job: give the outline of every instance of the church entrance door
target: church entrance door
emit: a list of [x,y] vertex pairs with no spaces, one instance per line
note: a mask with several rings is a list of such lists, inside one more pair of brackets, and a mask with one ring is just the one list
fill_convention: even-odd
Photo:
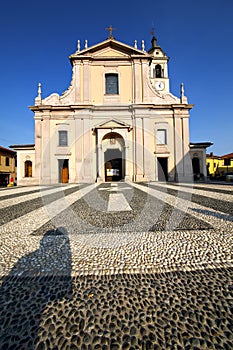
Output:
[[59,182],[62,183],[68,183],[69,179],[69,160],[67,159],[60,159],[59,161],[58,159],[59,165]]
[[161,157],[157,158],[158,162],[158,181],[167,181],[168,179],[168,158],[164,157]]
[[123,137],[118,133],[112,132],[105,135],[102,140],[102,148],[104,159],[103,158],[104,164],[104,178],[106,182],[111,181],[121,181],[125,176],[125,168],[124,153],[125,149],[124,145],[125,145]]
[[105,163],[105,181],[118,181],[122,180],[122,152],[116,149],[109,149],[104,153]]

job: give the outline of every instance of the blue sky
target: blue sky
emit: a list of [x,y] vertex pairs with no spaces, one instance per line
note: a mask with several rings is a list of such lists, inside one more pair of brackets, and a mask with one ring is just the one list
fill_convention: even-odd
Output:
[[170,58],[169,69],[171,92],[178,96],[180,83],[184,82],[189,102],[194,104],[190,119],[190,136],[191,142],[211,141],[215,144],[207,150],[219,155],[233,152],[233,90],[232,86],[233,80],[233,0],[167,0],[162,2],[155,0],[143,1],[135,0],[114,2],[105,0],[93,2],[69,0],[63,1],[55,0],[14,0],[1,2],[0,9],[0,41],[1,45],[0,86],[0,145],[6,147],[12,144],[34,143],[34,127],[33,114],[27,107],[33,105],[37,92],[37,84],[41,81],[43,98],[54,92],[62,93],[68,88],[71,78],[71,67],[68,56],[76,51],[76,43],[80,38],[82,45],[87,38],[90,46],[106,39],[108,34],[104,29],[111,24],[118,29],[113,33],[116,39],[132,46],[135,39],[139,42],[144,38],[147,51],[150,47],[151,30],[153,26],[159,44]]

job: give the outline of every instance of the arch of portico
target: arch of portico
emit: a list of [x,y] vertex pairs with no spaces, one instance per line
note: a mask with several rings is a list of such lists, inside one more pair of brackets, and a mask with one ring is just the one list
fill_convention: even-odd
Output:
[[132,154],[129,139],[130,134],[128,128],[105,129],[99,128],[96,130],[97,152],[97,157],[96,161],[97,167],[97,181],[116,181],[125,180],[131,172],[132,162],[131,163]]
[[124,179],[125,175],[125,142],[122,136],[118,133],[111,131],[104,136],[101,143],[102,145],[102,154],[104,158],[104,177],[105,181],[119,181]]

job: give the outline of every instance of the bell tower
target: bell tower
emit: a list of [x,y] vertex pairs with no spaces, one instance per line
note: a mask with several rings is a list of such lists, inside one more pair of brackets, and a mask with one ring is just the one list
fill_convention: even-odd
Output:
[[151,39],[152,46],[149,50],[148,53],[151,55],[152,59],[150,69],[150,77],[152,84],[156,90],[157,90],[162,93],[165,92],[170,92],[169,89],[168,65],[169,58],[168,57],[157,43],[157,40],[153,34],[152,41]]

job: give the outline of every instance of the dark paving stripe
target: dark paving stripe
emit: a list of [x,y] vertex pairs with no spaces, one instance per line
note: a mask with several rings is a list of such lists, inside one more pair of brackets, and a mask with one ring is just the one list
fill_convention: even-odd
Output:
[[81,186],[79,185],[68,189],[62,188],[64,189],[56,193],[49,195],[47,195],[23,202],[15,205],[0,209],[0,225],[2,225],[8,222],[26,214],[30,212],[46,205],[61,198],[65,195],[66,196],[74,192],[79,190],[83,185]]
[[190,272],[178,272],[159,274],[146,274],[102,276],[72,277],[68,274],[63,276],[39,276],[23,277],[6,276],[3,280],[0,293],[0,348],[21,350],[30,349],[103,349],[107,350],[128,349],[140,350],[161,349],[224,349],[229,350],[233,349],[233,334],[232,311],[233,289],[232,280],[233,268],[213,269]]
[[[195,185],[193,186],[185,185],[185,187],[196,189],[200,190],[213,192],[216,193],[221,193],[231,195],[233,195],[233,189],[227,189],[227,185],[221,185],[226,188],[219,189],[210,187],[209,187],[207,183],[205,187],[199,186],[195,186]],[[170,183],[173,185],[179,187],[180,185],[176,183]]]
[[[61,213],[50,222],[47,223],[33,233],[36,235],[42,235],[47,231],[63,225],[69,229],[69,233],[92,233],[105,232],[109,234],[116,232],[135,232],[162,231],[171,229],[180,230],[193,230],[212,229],[211,225],[195,217],[180,210],[176,209],[172,206],[127,184],[120,186],[124,195],[133,211],[107,212],[108,201],[110,192],[103,190],[94,189],[79,200],[71,205],[70,208]],[[99,186],[99,189],[106,188],[111,188],[106,184]],[[166,227],[170,219],[171,227]],[[125,189],[127,187],[131,187],[131,190]]]
[[233,192],[232,190],[230,191],[226,185],[226,188],[225,189],[217,188],[203,187],[205,188],[198,186],[194,186],[194,189],[201,190],[208,191],[216,193],[220,193],[227,194],[233,196]]
[[190,201],[197,204],[219,211],[220,211],[226,214],[233,216],[233,202],[230,202],[207,197],[202,195],[194,194],[190,194],[187,192],[180,190],[173,189],[161,186],[150,184],[150,187],[162,192],[165,192],[176,197],[179,196],[180,198],[189,199],[190,197]]
[[[38,189],[26,192],[22,192],[18,193],[17,192],[4,196],[1,197],[1,193],[0,196],[0,201],[2,201],[8,199],[16,198],[18,197],[25,196],[36,193],[50,190],[50,188],[49,187],[45,188],[40,188],[38,185]],[[62,187],[58,185],[59,186],[51,186],[51,189],[54,189],[59,187],[63,188]],[[25,189],[27,188],[26,186]]]
[[221,189],[206,187],[194,186],[194,189],[202,190],[216,193],[220,193],[224,194],[231,195],[233,196],[233,190]]

